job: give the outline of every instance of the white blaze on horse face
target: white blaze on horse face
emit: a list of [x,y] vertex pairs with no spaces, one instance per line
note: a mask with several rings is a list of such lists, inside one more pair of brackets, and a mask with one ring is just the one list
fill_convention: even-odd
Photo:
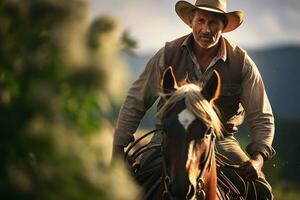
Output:
[[184,128],[186,132],[189,126],[196,118],[189,110],[185,109],[181,111],[178,115],[178,119],[181,125],[184,127]]

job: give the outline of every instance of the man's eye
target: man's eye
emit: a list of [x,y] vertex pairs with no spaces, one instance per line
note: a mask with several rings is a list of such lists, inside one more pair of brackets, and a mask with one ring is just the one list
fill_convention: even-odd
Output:
[[204,19],[200,19],[199,18],[198,23],[202,24],[206,22],[205,21]]

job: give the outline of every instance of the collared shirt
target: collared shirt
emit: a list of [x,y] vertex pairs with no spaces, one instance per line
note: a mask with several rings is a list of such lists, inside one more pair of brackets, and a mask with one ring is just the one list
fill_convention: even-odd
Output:
[[[250,130],[251,143],[247,147],[247,151],[250,155],[256,152],[261,152],[265,159],[267,159],[273,155],[274,151],[271,145],[274,137],[274,120],[272,110],[264,86],[263,81],[257,67],[250,57],[246,54],[243,68],[242,69],[242,77],[240,101],[246,113],[246,117]],[[114,145],[126,147],[134,139],[133,135],[146,112],[154,103],[159,96],[160,78],[161,80],[162,73],[166,66],[164,66],[164,48],[162,48],[149,60],[144,71],[132,85],[130,89],[123,105],[120,111],[114,136]],[[201,71],[193,49],[193,39],[192,34],[182,43],[182,48],[186,48],[192,61],[193,61],[195,75],[199,81],[206,79],[209,74],[209,72],[217,62],[225,62],[227,58],[224,38],[220,37],[220,47],[216,55],[203,73]]]

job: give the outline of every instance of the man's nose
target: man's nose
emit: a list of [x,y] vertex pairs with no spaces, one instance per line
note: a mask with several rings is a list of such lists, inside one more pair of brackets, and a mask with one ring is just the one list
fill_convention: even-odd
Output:
[[203,24],[202,31],[204,33],[210,33],[211,31],[211,30],[207,22]]

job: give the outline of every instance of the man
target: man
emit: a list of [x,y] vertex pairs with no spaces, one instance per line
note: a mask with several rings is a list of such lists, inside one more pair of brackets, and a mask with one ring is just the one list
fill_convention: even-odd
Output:
[[[221,77],[221,93],[219,98],[216,103],[221,113],[225,129],[224,133],[225,137],[223,140],[217,141],[217,150],[221,153],[225,155],[237,164],[241,165],[240,172],[243,177],[249,180],[254,180],[259,179],[266,185],[269,190],[262,199],[272,199],[271,188],[265,180],[261,171],[264,162],[274,155],[275,152],[271,146],[274,134],[274,120],[271,107],[265,91],[263,81],[255,64],[244,50],[233,44],[223,37],[221,33],[233,31],[244,21],[244,15],[243,11],[226,12],[226,0],[197,0],[195,6],[183,0],[176,3],[175,10],[179,17],[192,29],[192,33],[177,39],[171,42],[167,42],[165,46],[156,53],[149,61],[144,71],[140,76],[133,84],[129,91],[120,113],[114,137],[113,150],[113,158],[124,153],[124,148],[134,139],[133,135],[146,111],[148,110],[158,97],[159,91],[159,85],[163,70],[169,66],[173,67],[175,76],[178,81],[183,80],[188,75],[190,81],[199,84],[203,84],[209,77],[213,69],[217,70]],[[238,130],[237,128],[243,121],[245,114],[250,130],[251,142],[246,149],[250,158],[244,153],[234,135]],[[157,142],[161,140],[159,134],[155,134],[152,141]]]

